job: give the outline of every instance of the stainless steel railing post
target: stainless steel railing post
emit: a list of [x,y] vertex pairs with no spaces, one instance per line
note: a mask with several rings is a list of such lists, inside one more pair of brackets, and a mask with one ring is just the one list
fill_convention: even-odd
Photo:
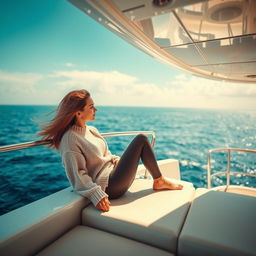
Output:
[[[226,174],[226,186],[225,191],[227,191],[228,187],[229,185],[230,187],[230,178],[231,174],[243,174],[243,175],[256,178],[256,175],[254,174],[242,172],[233,171],[232,172],[230,167],[231,165],[231,153],[232,151],[248,153],[256,153],[256,150],[251,149],[237,148],[219,148],[215,149],[209,150],[208,154],[207,173],[207,186],[210,190],[211,186],[211,180],[214,176]],[[227,150],[227,168],[226,172],[222,172],[222,171],[215,173],[211,174],[211,153],[216,152],[226,152]]]
[[226,181],[226,186],[225,190],[226,192],[230,184],[230,153],[231,155],[230,149],[228,149],[227,162],[227,166]]
[[207,187],[209,190],[211,187],[211,151],[208,152],[208,156],[207,171],[207,182],[208,186]]

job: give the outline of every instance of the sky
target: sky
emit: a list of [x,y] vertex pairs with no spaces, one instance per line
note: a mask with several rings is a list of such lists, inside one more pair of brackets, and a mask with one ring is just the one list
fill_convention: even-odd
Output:
[[85,89],[89,90],[96,105],[177,107],[194,108],[233,109],[256,109],[256,85],[226,82],[206,79],[197,77],[161,63],[128,43],[111,32],[78,9],[69,2],[64,0],[14,0],[12,1],[1,1],[0,16],[0,104],[17,105],[57,105],[67,92],[77,89]]

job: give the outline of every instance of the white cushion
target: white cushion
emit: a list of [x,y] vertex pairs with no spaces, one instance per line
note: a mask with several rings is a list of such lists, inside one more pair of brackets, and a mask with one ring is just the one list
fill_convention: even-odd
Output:
[[105,232],[99,230],[84,226],[77,226],[39,253],[38,256],[86,256],[111,256],[115,255],[126,256],[136,255],[159,256],[174,256],[174,255],[162,250],[149,246],[145,244],[121,237]]
[[254,197],[216,191],[210,191],[206,189],[196,189],[195,199],[194,199],[187,217],[179,239],[178,254],[180,256],[184,256],[195,255],[200,256],[211,255],[226,256],[231,255],[236,256],[256,255],[256,198]]
[[128,237],[175,253],[177,245],[177,239],[188,211],[192,197],[193,199],[194,191],[193,184],[182,181],[176,181],[184,184],[184,189],[179,191],[163,191],[155,192],[152,188],[152,180],[136,179],[128,192],[119,199],[111,200],[110,212],[102,212],[97,210],[92,205],[84,209],[82,213],[82,223],[86,225]]

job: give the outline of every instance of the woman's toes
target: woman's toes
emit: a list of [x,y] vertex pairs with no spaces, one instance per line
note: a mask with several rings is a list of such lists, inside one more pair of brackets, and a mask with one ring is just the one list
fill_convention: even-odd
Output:
[[160,178],[160,179],[155,180],[153,185],[153,189],[156,190],[181,190],[183,189],[183,185],[179,184],[176,184],[169,181],[164,178]]
[[183,185],[179,184],[175,184],[175,189],[180,190],[184,189],[183,188]]

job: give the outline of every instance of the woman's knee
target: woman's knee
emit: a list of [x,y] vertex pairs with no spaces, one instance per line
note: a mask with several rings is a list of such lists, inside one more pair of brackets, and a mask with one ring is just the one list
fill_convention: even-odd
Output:
[[106,192],[108,195],[109,199],[116,199],[120,197],[127,192],[128,189],[125,189],[121,188],[123,189],[114,188],[110,189],[112,188],[108,188],[107,187]]
[[149,141],[147,136],[143,134],[138,134],[135,138],[135,140],[139,141],[143,143],[146,143],[144,142],[148,143]]

